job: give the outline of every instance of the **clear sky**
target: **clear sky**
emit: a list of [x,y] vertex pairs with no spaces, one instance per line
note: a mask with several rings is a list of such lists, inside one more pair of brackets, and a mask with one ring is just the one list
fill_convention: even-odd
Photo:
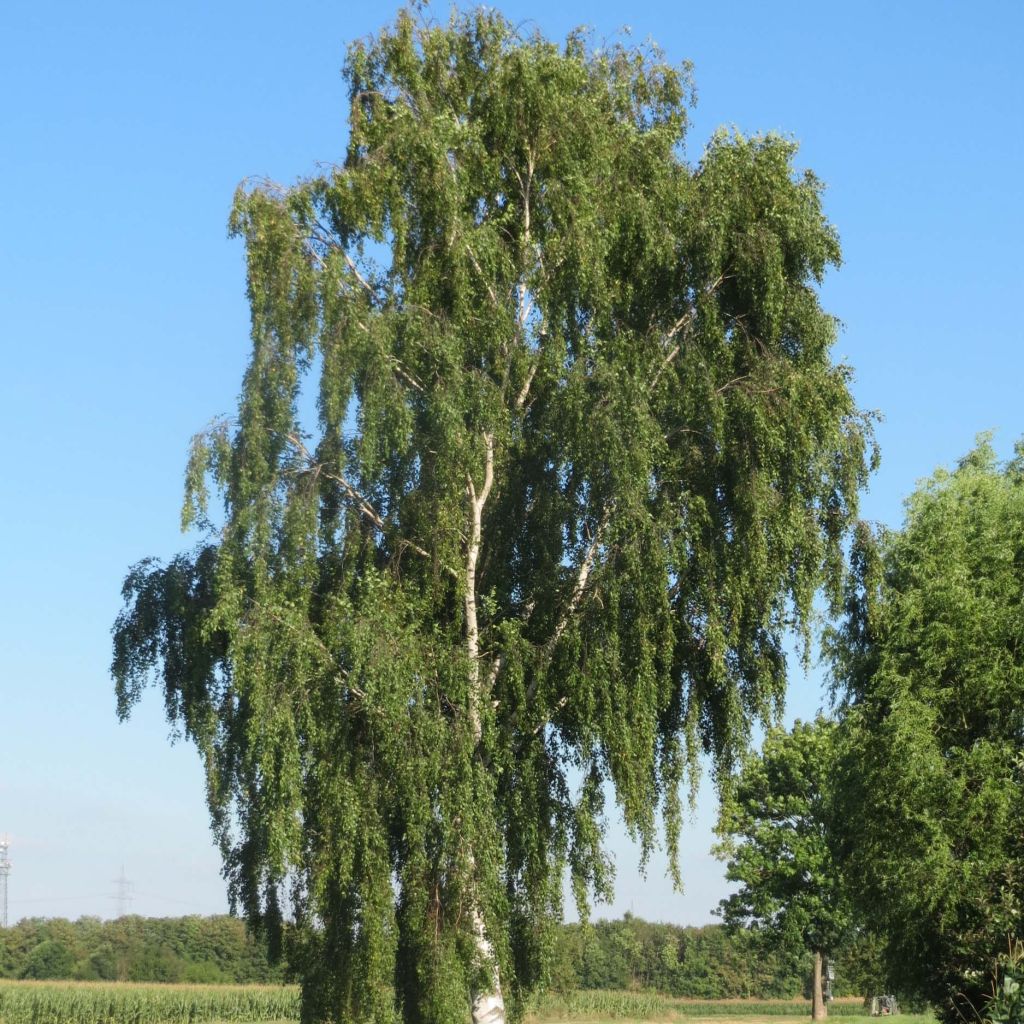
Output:
[[[227,904],[208,830],[198,758],[188,745],[169,746],[159,696],[151,692],[128,724],[117,724],[107,667],[121,581],[128,565],[147,555],[167,556],[186,545],[176,529],[187,443],[214,415],[232,412],[246,358],[248,325],[240,244],[226,239],[225,223],[233,189],[248,174],[290,181],[342,155],[346,131],[341,65],[345,45],[393,18],[393,6],[307,0],[149,3],[6,0],[0,18],[0,427],[6,453],[0,478],[0,827],[11,839],[10,917],[115,913],[114,880],[123,868],[134,884],[133,912],[158,915],[222,911]],[[863,502],[867,516],[895,525],[914,481],[961,456],[979,430],[993,428],[1002,454],[1024,433],[1022,317],[1024,137],[1024,6],[1016,0],[830,3],[635,0],[631,3],[514,1],[503,7],[509,17],[557,37],[583,22],[609,36],[628,23],[635,39],[656,38],[671,59],[694,61],[699,97],[688,149],[693,161],[717,126],[783,131],[802,141],[800,161],[827,182],[826,209],[842,236],[846,264],[825,283],[824,302],[846,324],[835,354],[854,365],[859,404],[882,411],[883,464]],[[721,867],[708,856],[714,802],[704,791],[683,858],[686,894],[674,894],[657,861],[644,881],[619,827],[610,836],[619,864],[618,899],[601,913],[703,923],[725,891]],[[819,675],[794,668],[787,715],[808,718],[822,702]]]

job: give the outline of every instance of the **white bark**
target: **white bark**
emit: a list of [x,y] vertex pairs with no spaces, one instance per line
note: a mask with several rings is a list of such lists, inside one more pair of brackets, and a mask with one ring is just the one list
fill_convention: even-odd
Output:
[[506,1019],[504,1003],[501,988],[499,972],[492,945],[486,934],[485,924],[479,911],[475,906],[472,913],[474,935],[478,952],[482,960],[493,965],[491,991],[474,993],[472,1004],[472,1024],[505,1024]]
[[[470,527],[466,553],[464,607],[465,611],[467,652],[469,659],[469,715],[474,744],[478,745],[482,739],[482,708],[485,697],[482,691],[480,665],[479,630],[476,601],[476,572],[482,541],[482,522],[483,510],[493,485],[494,473],[494,436],[487,432],[484,436],[485,448],[485,474],[483,483],[478,493],[471,476],[467,479],[467,491],[470,502]],[[489,991],[474,993],[472,999],[472,1024],[505,1024],[506,1018],[500,980],[500,974],[493,946],[488,937],[482,912],[478,902],[472,907],[472,924],[477,952],[481,962],[490,966],[491,982]],[[471,871],[475,876],[475,861],[471,852],[469,860]]]
[[[470,527],[466,553],[465,596],[464,600],[467,650],[469,660],[470,722],[475,745],[479,746],[482,739],[482,709],[500,669],[501,657],[496,658],[486,679],[486,694],[481,677],[479,631],[476,602],[476,572],[482,541],[482,515],[494,482],[494,439],[492,433],[485,433],[485,472],[483,484],[478,492],[470,475],[466,484],[470,503]],[[472,1001],[472,1024],[505,1024],[506,1017],[498,964],[478,901],[472,908],[472,922],[477,952],[481,962],[490,966],[490,991],[473,993]],[[517,322],[521,339],[525,337],[531,306],[527,284],[523,279],[517,287]],[[525,184],[520,177],[524,204],[524,246],[530,246],[530,192],[534,167],[531,153]],[[521,409],[526,401],[536,370],[536,362],[530,369],[516,401],[516,408]],[[497,304],[495,293],[489,282],[487,286],[492,300]],[[479,273],[479,263],[470,249],[470,256]],[[476,865],[471,853],[470,862],[474,875]]]
[[467,490],[470,501],[470,528],[466,554],[464,607],[465,611],[467,652],[469,659],[469,714],[475,743],[479,744],[482,737],[481,709],[483,696],[481,692],[480,673],[479,631],[476,601],[476,572],[482,540],[482,514],[493,484],[494,443],[492,434],[486,432],[484,439],[486,449],[484,482],[478,494],[471,476],[467,478]]

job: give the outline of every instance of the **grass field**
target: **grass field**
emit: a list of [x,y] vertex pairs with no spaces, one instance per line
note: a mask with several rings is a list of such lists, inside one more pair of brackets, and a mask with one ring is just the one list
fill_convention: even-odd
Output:
[[[587,1013],[612,1019],[628,1016],[652,1018],[677,1016],[689,1020],[713,1019],[720,1024],[727,1018],[741,1018],[750,1024],[764,1017],[775,1021],[783,1017],[810,1015],[810,1003],[803,1000],[699,1000],[669,997],[650,992],[606,991],[579,991],[566,995],[549,994],[542,996],[537,1011],[541,1018]],[[841,999],[830,1004],[830,1016],[866,1016],[861,999]]]
[[[0,1024],[294,1024],[298,1016],[298,990],[291,986],[176,985],[49,982],[0,982]],[[636,1024],[653,1021],[693,1024],[805,1024],[809,1017],[809,1004],[801,1001],[701,1001],[677,999],[650,993],[589,991],[561,995],[544,995],[528,1019],[531,1024]],[[860,1000],[844,1000],[830,1004],[831,1017],[866,1017]],[[935,1024],[932,1016],[902,1015],[898,1024]]]
[[[682,1022],[686,1024],[807,1024],[810,1014],[810,1003],[802,1000],[729,1000],[707,1001],[681,999],[640,992],[581,991],[564,996],[549,994],[541,997],[535,1012],[528,1017],[530,1024],[636,1024],[641,1021]],[[861,999],[842,999],[829,1004],[829,1018],[860,1018],[864,1024],[872,1020],[866,1013]],[[902,1014],[898,1024],[935,1024],[934,1016]]]

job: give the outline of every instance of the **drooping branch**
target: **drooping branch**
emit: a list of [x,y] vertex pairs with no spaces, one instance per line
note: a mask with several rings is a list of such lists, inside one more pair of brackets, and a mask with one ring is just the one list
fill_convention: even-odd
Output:
[[545,655],[549,659],[564,634],[572,618],[581,604],[596,557],[611,515],[611,507],[607,506],[596,528],[577,569],[575,582],[569,599],[563,609],[550,638],[545,647]]
[[[666,346],[670,344],[684,331],[692,325],[696,317],[697,310],[695,305],[675,321],[666,334],[664,340]],[[682,342],[678,341],[666,353],[651,381],[650,390],[652,391],[663,373],[677,358],[682,349]],[[721,275],[704,288],[705,295],[710,295],[717,291],[721,285],[726,279],[727,275]]]
[[[315,476],[321,476],[338,484],[357,511],[381,533],[386,536],[391,534],[393,527],[376,511],[372,505],[343,474],[327,469],[324,463],[316,462],[299,437],[290,432],[286,437],[307,462],[307,470]],[[432,553],[409,538],[400,537],[395,543],[398,548],[407,549],[424,558],[433,559]],[[452,567],[441,565],[445,572],[457,578],[458,574]]]
[[[583,601],[590,575],[593,569],[600,546],[611,515],[611,507],[608,506],[596,528],[577,568],[573,588],[568,600],[564,606],[551,635],[541,650],[539,662],[535,669],[533,677],[526,691],[526,705],[530,704],[535,698],[539,681],[557,646]],[[560,710],[567,702],[568,697],[563,697],[558,703],[555,710]],[[542,722],[533,729],[535,735],[546,722]],[[518,714],[514,719],[518,721]]]

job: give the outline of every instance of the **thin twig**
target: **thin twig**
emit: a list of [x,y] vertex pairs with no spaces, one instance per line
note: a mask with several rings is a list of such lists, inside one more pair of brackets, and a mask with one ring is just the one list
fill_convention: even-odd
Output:
[[478,274],[485,284],[489,296],[495,308],[500,308],[500,304],[498,299],[491,284],[487,279],[471,245],[467,241],[465,248]]
[[742,374],[726,382],[716,389],[716,394],[722,394],[732,386],[740,383],[749,378],[750,374]]

